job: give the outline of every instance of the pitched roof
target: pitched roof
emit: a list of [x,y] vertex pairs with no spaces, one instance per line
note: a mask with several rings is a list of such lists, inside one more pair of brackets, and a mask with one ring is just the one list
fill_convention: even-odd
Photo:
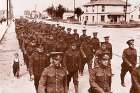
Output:
[[[123,6],[126,5],[126,2],[121,0],[94,0],[84,5],[85,6],[99,5],[110,5],[121,6],[119,5]],[[128,4],[129,6],[131,5],[129,4]]]

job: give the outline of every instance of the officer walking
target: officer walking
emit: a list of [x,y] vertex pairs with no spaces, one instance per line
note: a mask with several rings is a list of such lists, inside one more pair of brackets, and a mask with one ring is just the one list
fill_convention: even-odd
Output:
[[134,39],[131,39],[127,41],[127,43],[129,47],[125,49],[124,49],[122,57],[123,63],[121,65],[122,69],[121,67],[121,75],[120,73],[121,81],[121,85],[125,87],[124,78],[127,72],[129,71],[131,74],[131,69],[136,67],[137,61],[137,52],[135,48],[134,47]]
[[67,93],[67,84],[66,79],[67,81],[67,75],[65,70],[62,66],[61,64],[62,60],[62,52],[51,52],[50,54],[52,61],[51,59],[52,63],[51,61],[52,64],[44,69],[43,73],[42,74],[39,82],[38,93]]

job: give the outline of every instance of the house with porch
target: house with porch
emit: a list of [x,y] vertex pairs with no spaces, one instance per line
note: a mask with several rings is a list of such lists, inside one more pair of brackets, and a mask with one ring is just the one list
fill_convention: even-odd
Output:
[[126,2],[121,0],[92,0],[88,3],[83,5],[84,9],[84,14],[82,16],[82,23],[91,24],[100,24],[115,23],[119,23],[125,21],[125,18],[128,23],[130,20],[130,13],[129,13],[131,10],[131,5],[129,4],[128,3],[126,8]]

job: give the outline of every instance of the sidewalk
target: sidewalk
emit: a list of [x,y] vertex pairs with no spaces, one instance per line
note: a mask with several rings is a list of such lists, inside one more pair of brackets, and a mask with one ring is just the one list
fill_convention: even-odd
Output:
[[0,43],[3,38],[7,30],[9,25],[7,27],[7,23],[6,22],[2,22],[4,23],[0,24]]

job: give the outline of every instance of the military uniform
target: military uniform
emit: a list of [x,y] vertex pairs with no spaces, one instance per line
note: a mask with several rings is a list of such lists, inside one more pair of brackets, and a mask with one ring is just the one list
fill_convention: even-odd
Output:
[[[98,49],[100,49],[100,42],[98,38],[94,36],[91,40],[92,48],[93,53],[95,54]],[[93,34],[97,36],[97,33],[93,33]]]
[[91,86],[89,90],[89,93],[112,93],[111,90],[112,75],[112,71],[110,66],[108,65],[110,60],[108,55],[104,54],[105,55],[101,58],[99,66],[92,69],[91,71],[91,68],[89,72],[90,76],[90,86]]
[[[78,73],[80,66],[81,61],[80,54],[79,50],[75,49],[76,50],[68,49],[64,55],[64,61],[63,59],[64,63],[63,61],[65,67],[68,72],[67,81],[69,87],[69,84],[71,80],[71,78],[73,78],[73,82],[75,87],[75,92],[78,93]],[[75,45],[76,47],[76,44]]]
[[[120,77],[121,75],[121,82],[123,85],[124,81],[124,78],[127,72],[129,71],[131,74],[131,68],[135,68],[137,63],[137,52],[135,48],[133,48],[129,47],[129,48],[124,49],[122,57],[123,61],[122,65],[121,63],[121,68],[122,66]],[[127,43],[129,45],[133,43],[133,40],[128,40]]]
[[112,59],[112,45],[113,44],[109,43],[109,36],[104,37],[105,39],[104,45],[105,44],[106,45],[106,49],[109,51],[110,59]]
[[130,91],[130,93],[140,93],[140,77],[139,79],[140,75],[140,66],[138,67],[135,69],[134,68],[131,74],[132,82],[132,83]]
[[89,89],[90,93],[100,93],[104,92],[107,93],[111,93],[111,87],[110,83],[112,75],[111,68],[110,67],[105,69],[98,67],[97,67],[93,69],[90,74],[91,75],[90,78],[90,83],[91,87],[90,91]]
[[53,65],[48,66],[50,67],[45,68],[41,76],[39,83],[38,93],[67,93],[67,88],[66,77],[66,73],[65,69],[61,67],[57,68]]
[[36,51],[30,56],[29,63],[29,69],[30,75],[34,75],[34,82],[36,90],[38,89],[39,80],[43,70],[45,68],[48,66],[49,66],[50,63],[48,62],[48,58],[46,54],[44,53],[39,53]]

